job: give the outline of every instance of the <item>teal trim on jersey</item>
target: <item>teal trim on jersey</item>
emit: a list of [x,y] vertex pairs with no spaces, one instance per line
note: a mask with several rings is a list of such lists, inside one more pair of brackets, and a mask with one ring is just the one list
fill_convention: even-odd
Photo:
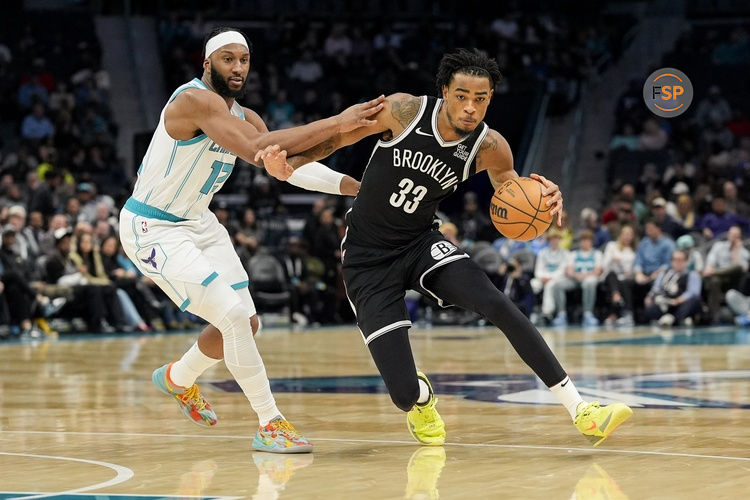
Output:
[[176,146],[186,146],[194,144],[199,142],[208,138],[208,137],[205,133],[188,140],[176,140]]
[[137,174],[140,174],[142,171],[144,167],[144,165],[145,164],[141,163],[137,171]]
[[182,85],[175,90],[168,100],[168,104],[170,103],[183,91],[190,88],[196,88],[196,83],[199,89],[208,90],[201,80],[195,78],[189,82]]
[[186,298],[183,302],[179,307],[180,311],[182,311],[184,312],[189,306],[191,302],[190,298]]
[[178,146],[180,141],[176,141],[175,145],[173,147],[173,151],[172,151],[168,165],[165,171],[164,178],[168,176],[173,164],[177,149],[177,145]]
[[248,280],[244,280],[246,281],[239,282],[231,285],[231,288],[235,290],[237,290],[245,288],[249,286],[249,282]]
[[182,222],[186,220],[170,213],[142,202],[141,202],[131,197],[125,203],[124,208],[137,215],[144,217],[172,222]]
[[192,172],[200,159],[202,155],[208,147],[210,143],[208,141],[199,152],[181,184],[173,198],[165,208],[167,211],[180,194]]
[[218,277],[218,273],[214,270],[209,276],[204,279],[201,283],[202,286],[207,286],[214,280]]

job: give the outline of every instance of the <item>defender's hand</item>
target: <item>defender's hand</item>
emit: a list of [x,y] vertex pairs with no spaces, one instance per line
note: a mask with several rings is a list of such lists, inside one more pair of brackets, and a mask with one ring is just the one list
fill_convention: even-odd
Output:
[[378,121],[369,119],[369,117],[373,116],[383,109],[385,98],[386,96],[382,95],[377,98],[369,101],[351,106],[336,116],[339,124],[339,133],[343,133],[351,131],[361,127],[374,125]]
[[553,217],[557,214],[557,222],[558,226],[562,227],[562,222],[563,200],[562,195],[559,189],[558,185],[547,179],[543,176],[538,174],[531,174],[530,177],[539,182],[544,186],[543,192],[543,196],[551,195],[553,199],[547,200],[546,205],[553,208],[549,211]]
[[257,164],[260,160],[270,175],[280,180],[285,181],[291,176],[294,171],[293,167],[287,163],[286,158],[287,154],[286,150],[280,150],[279,145],[271,145],[257,152],[254,159]]

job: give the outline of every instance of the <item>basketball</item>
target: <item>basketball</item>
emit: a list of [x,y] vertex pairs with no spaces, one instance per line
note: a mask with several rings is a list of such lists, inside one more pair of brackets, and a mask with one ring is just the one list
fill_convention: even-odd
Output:
[[508,180],[497,189],[492,198],[490,206],[490,216],[494,225],[501,234],[508,238],[521,241],[529,241],[543,234],[549,227],[553,219],[550,210],[546,203],[552,196],[542,196],[543,184],[531,178],[521,177],[520,178]]

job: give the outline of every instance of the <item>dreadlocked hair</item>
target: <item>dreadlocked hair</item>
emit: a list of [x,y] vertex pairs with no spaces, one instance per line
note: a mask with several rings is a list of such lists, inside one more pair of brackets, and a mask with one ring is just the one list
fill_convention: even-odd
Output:
[[497,62],[478,49],[466,50],[468,49],[460,48],[453,52],[447,53],[441,59],[438,70],[436,79],[436,83],[438,95],[442,95],[442,88],[448,86],[456,73],[460,73],[472,76],[477,76],[489,78],[491,88],[495,87],[502,77]]

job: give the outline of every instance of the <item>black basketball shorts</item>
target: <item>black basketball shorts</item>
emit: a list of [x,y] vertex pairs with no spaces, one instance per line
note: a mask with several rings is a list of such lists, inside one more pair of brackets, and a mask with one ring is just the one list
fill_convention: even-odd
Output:
[[440,231],[430,231],[421,235],[406,247],[396,250],[361,247],[350,243],[345,239],[342,244],[343,277],[348,298],[356,316],[357,324],[367,344],[379,336],[398,328],[411,326],[404,299],[406,290],[413,289],[436,300],[442,306],[444,301],[425,287],[424,280],[429,273],[449,263],[469,256],[444,238]]

